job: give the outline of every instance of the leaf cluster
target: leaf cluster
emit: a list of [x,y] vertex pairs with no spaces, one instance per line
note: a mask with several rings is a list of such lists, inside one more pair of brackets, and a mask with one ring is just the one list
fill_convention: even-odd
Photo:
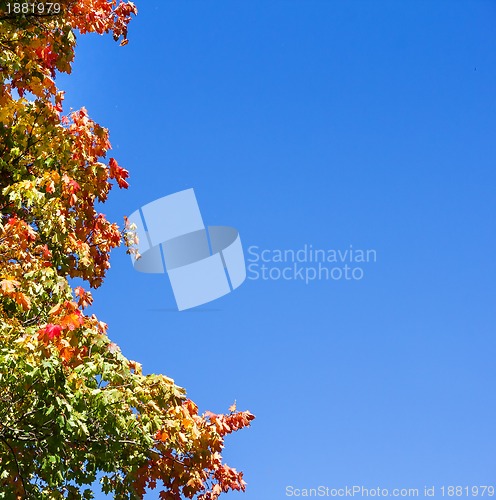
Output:
[[110,252],[123,242],[129,246],[135,240],[96,208],[107,200],[112,187],[128,188],[128,173],[110,153],[109,131],[92,120],[85,108],[63,115],[63,92],[56,87],[57,72],[70,73],[77,33],[112,33],[115,39],[127,44],[127,26],[136,9],[133,3],[110,0],[60,0],[63,8],[59,15],[9,15],[0,1],[0,487],[0,499],[93,499],[91,484],[99,477],[103,490],[119,499],[142,498],[147,488],[160,488],[160,499],[196,498],[203,500],[215,499],[224,491],[245,489],[242,474],[221,462],[225,435],[249,425],[254,417],[248,412],[231,411],[228,415],[199,414],[197,407],[171,379],[163,375],[144,375],[140,364],[126,358],[108,336],[107,325],[85,311],[93,300],[89,289],[71,286],[70,278],[79,278],[93,288],[101,286],[109,266]]

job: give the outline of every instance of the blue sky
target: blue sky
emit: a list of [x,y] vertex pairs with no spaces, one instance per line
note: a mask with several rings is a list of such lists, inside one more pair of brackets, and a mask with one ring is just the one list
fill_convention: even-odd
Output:
[[257,415],[253,427],[228,438],[225,457],[229,464],[246,472],[247,492],[226,497],[265,500],[286,498],[286,485],[298,488],[359,486],[384,488],[437,486],[436,499],[441,485],[496,485],[495,251],[496,5],[493,1],[358,1],[274,0],[264,2],[137,0],[140,13],[130,27],[130,45],[121,48],[109,37],[79,36],[74,73],[59,80],[67,91],[66,106],[86,106],[92,117],[110,129],[115,158],[132,173],[129,191],[114,191],[103,211],[116,221],[156,198],[193,186],[206,224],[236,226],[244,247],[297,250],[305,245],[326,249],[368,248],[377,251],[377,262],[365,265],[362,281],[248,280],[232,294],[194,310],[177,312],[167,277],[135,273],[124,250],[115,251],[105,285],[95,293],[95,312],[110,325],[110,337],[122,347],[124,354],[143,363],[145,372],[161,372],[173,377],[204,410],[225,411],[234,400]]

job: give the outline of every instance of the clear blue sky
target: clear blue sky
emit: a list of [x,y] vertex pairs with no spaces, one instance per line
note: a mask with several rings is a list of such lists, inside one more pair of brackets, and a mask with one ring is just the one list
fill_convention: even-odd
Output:
[[230,295],[194,310],[177,313],[167,277],[135,273],[124,250],[115,251],[107,281],[95,294],[97,315],[110,325],[110,335],[128,357],[142,362],[145,372],[163,372],[185,387],[202,410],[225,411],[234,400],[257,415],[253,427],[228,439],[225,457],[229,464],[245,471],[248,493],[226,496],[249,500],[283,500],[288,484],[300,488],[354,485],[382,488],[496,484],[496,265],[496,140],[496,3],[492,1],[336,1],[294,0],[246,1],[136,0],[140,13],[130,27],[130,44],[122,49],[108,37],[79,37],[74,74],[59,81],[67,91],[66,106],[86,106],[93,118],[110,128],[115,157],[131,172],[131,189],[113,192],[104,212],[115,221],[156,198],[193,186],[207,224],[234,226],[239,230],[244,248],[297,249],[306,244],[325,249],[374,248],[378,262],[366,266],[363,280],[314,282],[250,280]]

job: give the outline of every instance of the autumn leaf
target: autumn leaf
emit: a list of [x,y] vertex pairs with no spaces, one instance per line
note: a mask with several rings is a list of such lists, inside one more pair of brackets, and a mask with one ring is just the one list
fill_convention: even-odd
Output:
[[78,306],[84,309],[89,306],[93,303],[93,299],[91,293],[87,291],[83,288],[79,286],[74,288],[74,292],[78,299],[77,304],[78,302]]
[[63,329],[67,329],[71,331],[79,327],[84,323],[84,319],[79,311],[68,314],[62,317],[60,321],[60,325]]
[[110,353],[114,354],[120,352],[120,349],[118,345],[112,342],[107,345],[107,349]]
[[15,292],[13,296],[15,301],[26,311],[30,309],[31,305],[31,301],[24,293],[20,292]]
[[129,185],[125,179],[129,177],[128,171],[118,165],[117,161],[113,158],[110,158],[109,163],[110,177],[116,180],[120,188],[127,188]]
[[46,337],[47,339],[52,340],[60,336],[62,332],[63,328],[59,325],[55,325],[50,323],[51,324],[47,324],[44,328],[40,330],[40,333],[42,337]]
[[15,292],[15,291],[20,284],[20,282],[15,280],[9,279],[5,279],[0,282],[0,288],[3,294],[9,295]]
[[157,440],[165,443],[169,438],[169,434],[166,431],[162,430],[157,431],[155,438],[157,439]]

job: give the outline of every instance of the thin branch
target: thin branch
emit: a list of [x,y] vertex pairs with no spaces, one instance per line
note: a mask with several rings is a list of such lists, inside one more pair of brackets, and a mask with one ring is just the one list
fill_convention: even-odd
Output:
[[24,493],[24,497],[25,497],[27,496],[27,492],[24,478],[23,478],[19,464],[14,450],[7,440],[2,437],[0,437],[1,441],[8,447],[12,454],[13,455],[17,470],[19,478],[21,479],[21,481]]

